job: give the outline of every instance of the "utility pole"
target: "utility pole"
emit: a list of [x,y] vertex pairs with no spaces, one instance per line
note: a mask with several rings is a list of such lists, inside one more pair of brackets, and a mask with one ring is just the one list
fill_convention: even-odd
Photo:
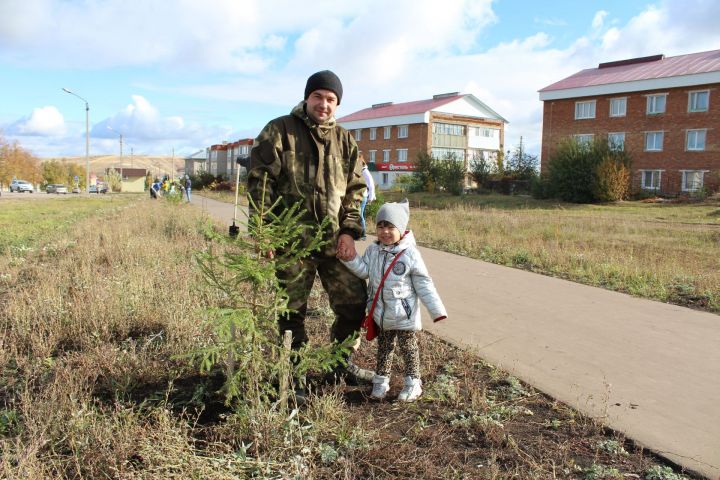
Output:
[[173,146],[172,153],[172,171],[171,176],[172,174],[172,179],[174,182],[175,178],[175,174],[174,157],[174,148]]

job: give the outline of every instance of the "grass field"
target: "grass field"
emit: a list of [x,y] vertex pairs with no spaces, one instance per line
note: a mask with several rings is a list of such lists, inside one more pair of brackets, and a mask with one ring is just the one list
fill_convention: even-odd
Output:
[[[425,333],[420,335],[425,394],[418,403],[370,402],[367,388],[313,383],[313,394],[303,409],[289,413],[277,403],[264,411],[235,411],[224,406],[217,374],[203,375],[183,355],[215,341],[207,322],[207,308],[220,305],[225,299],[204,283],[193,259],[194,252],[224,248],[204,235],[206,220],[196,208],[139,197],[90,213],[83,204],[47,201],[33,213],[44,222],[30,222],[22,248],[7,248],[0,258],[0,479],[185,479],[288,478],[306,479],[369,478],[430,479],[612,479],[633,478],[674,479],[687,478],[620,435],[604,429],[601,422],[583,416],[494,367]],[[328,341],[331,314],[326,297],[316,287],[311,298],[308,323],[312,343]],[[15,245],[8,233],[14,227],[4,220],[22,218],[24,205],[3,203],[0,243]],[[364,341],[356,361],[366,366],[373,364],[375,344]],[[396,361],[392,385],[395,396],[403,377]]]
[[67,236],[77,223],[91,217],[101,218],[104,213],[109,213],[121,208],[136,200],[133,195],[108,195],[100,197],[73,197],[54,200],[14,199],[3,199],[0,205],[0,254],[12,248],[21,249],[34,246],[43,241],[51,238]]
[[[410,225],[419,243],[435,248],[499,264],[528,270],[627,293],[637,296],[720,313],[720,202],[712,201],[696,204],[661,204],[633,202],[605,205],[579,205],[535,200],[530,198],[493,195],[469,195],[461,197],[442,195],[417,194],[408,196],[412,205]],[[400,194],[388,194],[388,200],[399,200]]]

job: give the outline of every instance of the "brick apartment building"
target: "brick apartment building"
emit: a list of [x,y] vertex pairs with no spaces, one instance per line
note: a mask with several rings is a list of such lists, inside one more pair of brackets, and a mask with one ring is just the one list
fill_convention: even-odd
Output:
[[207,162],[205,168],[198,168],[198,170],[204,170],[216,176],[222,176],[228,179],[235,179],[237,165],[236,160],[239,156],[244,156],[249,155],[251,149],[254,141],[252,138],[246,138],[231,143],[225,142],[208,147],[206,156]]
[[413,171],[415,167],[415,160],[420,152],[426,151],[439,159],[454,153],[457,159],[466,163],[474,157],[481,155],[488,159],[495,158],[504,145],[504,127],[507,121],[496,112],[472,95],[455,93],[436,95],[429,99],[397,104],[391,102],[377,104],[338,119],[338,123],[350,131],[358,144],[359,149],[368,164],[378,188],[390,188],[398,176]]
[[642,189],[670,195],[694,192],[704,188],[717,191],[720,180],[720,50],[664,58],[660,55],[603,63],[596,68],[586,69],[539,90],[539,98],[544,102],[541,165],[541,171],[547,171],[548,162],[562,140],[573,137],[582,143],[597,139],[607,140],[613,148],[628,150],[631,156],[633,173],[632,184],[634,192]]

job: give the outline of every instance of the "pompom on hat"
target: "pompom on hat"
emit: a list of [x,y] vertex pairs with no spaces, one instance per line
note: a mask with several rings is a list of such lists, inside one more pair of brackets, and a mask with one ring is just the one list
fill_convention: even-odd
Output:
[[322,89],[329,90],[335,93],[338,99],[338,105],[340,105],[343,92],[342,84],[338,76],[330,70],[324,70],[315,73],[308,78],[305,89],[304,95],[304,99],[307,100],[311,93],[317,90]]
[[402,236],[405,233],[409,219],[409,204],[406,198],[401,202],[389,202],[382,205],[379,209],[376,215],[376,223],[383,221],[390,223],[396,227],[400,232]]

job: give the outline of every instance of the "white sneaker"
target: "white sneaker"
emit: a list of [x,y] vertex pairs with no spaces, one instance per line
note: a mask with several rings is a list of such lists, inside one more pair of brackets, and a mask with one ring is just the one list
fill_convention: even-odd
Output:
[[408,402],[412,402],[422,395],[422,383],[421,379],[407,376],[405,378],[405,385],[404,387],[398,396],[398,401]]
[[389,383],[390,377],[388,376],[375,375],[372,380],[373,384],[373,387],[371,395],[372,398],[380,400],[385,398],[389,389]]

